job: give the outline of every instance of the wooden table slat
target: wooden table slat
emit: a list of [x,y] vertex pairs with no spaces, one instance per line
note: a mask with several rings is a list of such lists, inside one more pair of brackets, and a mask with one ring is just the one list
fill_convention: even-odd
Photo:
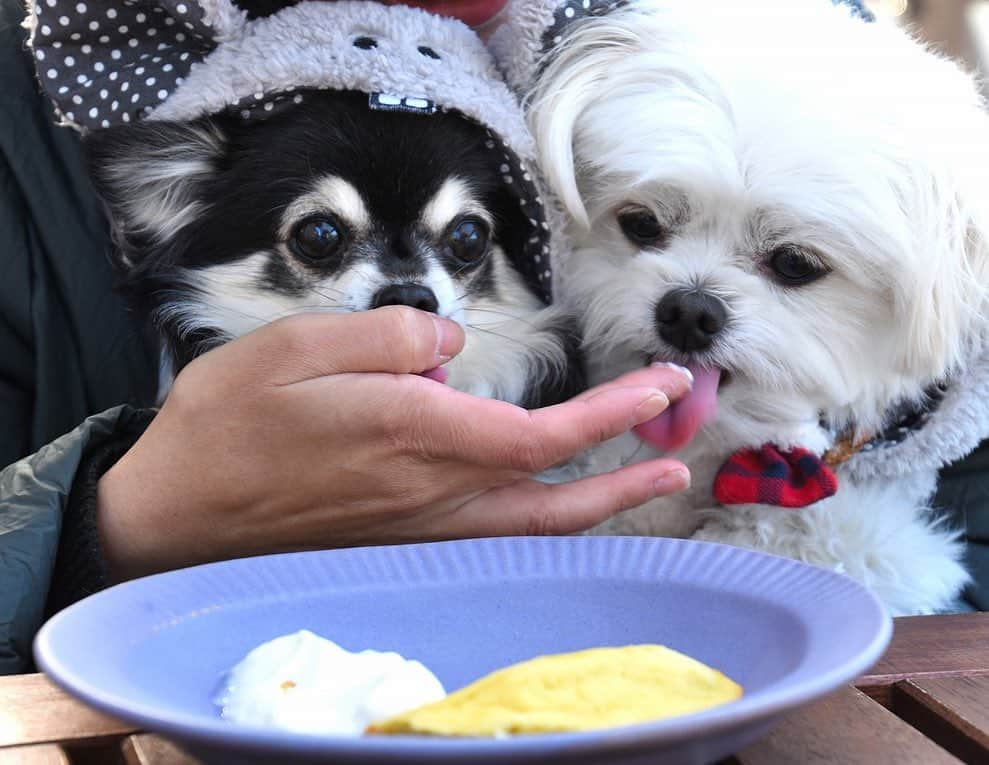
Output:
[[124,763],[128,765],[198,765],[198,761],[188,756],[177,747],[166,740],[150,734],[136,734],[130,736],[123,742],[122,751]]
[[20,746],[61,741],[81,742],[119,736],[135,731],[133,726],[96,711],[69,696],[41,674],[3,677],[0,686],[0,747]]
[[891,689],[894,684],[903,680],[946,675],[989,675],[989,613],[966,613],[931,617],[906,617],[895,620],[893,640],[887,652],[871,670],[853,684],[884,705],[889,706]]
[[898,715],[921,732],[963,760],[970,763],[989,763],[989,675],[975,676],[960,675],[952,677],[935,677],[897,683],[893,689],[891,709]]
[[788,715],[785,721],[767,737],[737,754],[734,759],[741,765],[779,765],[783,763],[814,765],[841,763],[847,765],[957,765],[960,761],[863,693],[853,688],[844,688],[821,702]]
[[71,761],[65,751],[60,746],[52,744],[41,744],[39,745],[11,747],[0,750],[0,765],[71,765]]

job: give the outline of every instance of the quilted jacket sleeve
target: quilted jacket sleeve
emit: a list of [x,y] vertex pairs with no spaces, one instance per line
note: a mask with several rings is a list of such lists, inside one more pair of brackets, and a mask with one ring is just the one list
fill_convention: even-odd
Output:
[[153,401],[156,384],[156,349],[113,291],[113,273],[106,255],[109,243],[102,211],[89,186],[79,140],[73,131],[56,126],[48,102],[41,97],[31,62],[24,49],[23,4],[20,0],[0,0],[0,469],[0,504],[0,675],[31,670],[31,639],[46,614],[102,586],[102,569],[95,530],[95,481],[136,438],[143,418],[136,409],[109,409],[124,402],[139,406]]
[[152,412],[121,406],[90,417],[77,428],[0,472],[0,651],[0,674],[14,674],[32,669],[31,643],[49,608],[56,609],[105,586],[105,575],[95,528],[95,481],[137,439],[152,417]]

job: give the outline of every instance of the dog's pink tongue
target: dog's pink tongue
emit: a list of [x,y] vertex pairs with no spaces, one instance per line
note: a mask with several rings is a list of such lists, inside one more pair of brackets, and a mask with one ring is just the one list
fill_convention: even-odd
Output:
[[669,452],[678,450],[689,444],[701,427],[714,418],[717,411],[717,395],[721,374],[721,370],[701,368],[690,364],[689,368],[694,378],[692,390],[681,399],[671,404],[667,410],[655,418],[636,427],[635,432],[639,438],[660,451]]
[[422,376],[440,383],[444,384],[448,381],[449,371],[442,367],[438,367],[423,372],[421,375]]

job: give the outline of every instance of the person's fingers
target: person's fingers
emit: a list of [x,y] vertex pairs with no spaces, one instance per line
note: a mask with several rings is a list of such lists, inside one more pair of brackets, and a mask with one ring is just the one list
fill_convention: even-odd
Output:
[[420,373],[442,365],[463,350],[464,331],[454,322],[429,313],[402,306],[392,306],[370,311],[342,314],[315,313],[295,315],[269,324],[244,337],[217,350],[230,356],[232,364],[236,364],[235,355],[248,356],[253,363],[263,363],[272,385],[285,385],[347,372],[373,372],[397,374]]
[[[413,453],[429,459],[444,459],[510,474],[533,474],[565,461],[595,445],[626,432],[660,414],[670,403],[663,387],[640,386],[627,388],[606,386],[590,395],[532,412],[502,401],[477,397],[419,377],[365,374],[334,376],[310,380],[295,387],[305,395],[324,400],[354,400],[361,403],[346,410],[322,408],[312,410],[319,416],[332,417],[338,432],[376,432],[386,437],[390,448],[398,452]],[[665,373],[657,379],[676,395],[682,391],[684,383],[677,373]],[[355,399],[351,386],[359,386],[359,396]]]
[[656,417],[668,408],[670,401],[666,391],[659,387],[606,388],[589,397],[530,412],[530,427],[516,449],[523,466],[538,465],[537,470],[543,470],[564,461],[589,448],[629,431],[637,425]]
[[693,382],[692,374],[685,368],[673,364],[658,363],[629,372],[605,383],[591,388],[574,397],[578,400],[587,399],[602,391],[619,388],[646,386],[661,388],[671,401],[676,401],[691,389]]
[[[341,432],[364,432],[370,429],[386,436],[391,447],[431,458],[452,460],[502,472],[533,474],[569,459],[592,446],[626,432],[666,410],[670,399],[680,398],[690,387],[689,377],[673,368],[655,366],[638,370],[586,392],[565,403],[531,412],[504,402],[481,398],[421,379],[377,374],[328,374],[327,362],[320,363],[326,376],[311,377],[292,387],[301,392],[308,387],[310,396],[327,400],[352,400],[356,404],[346,410],[318,408],[336,421],[334,428]],[[419,319],[423,314],[407,311],[397,313]]]
[[[403,442],[408,449],[431,458],[451,459],[509,473],[532,474],[569,459],[592,446],[626,432],[661,413],[670,403],[663,389],[655,387],[609,388],[589,397],[530,412],[505,402],[480,398],[418,378],[418,384],[397,385],[395,379],[368,375],[359,381],[368,400],[380,402],[369,411],[354,414],[366,425],[369,416],[378,420],[394,442]],[[327,388],[345,385],[345,378],[339,376],[319,385]],[[358,376],[350,376],[347,384]]]
[[639,506],[652,499],[681,491],[690,486],[689,470],[681,463],[674,460],[661,459],[625,467],[613,472],[583,479],[570,483],[550,485],[531,480],[525,480],[486,492],[461,507],[455,517],[448,517],[443,521],[450,533],[462,536],[537,535],[564,535],[586,530],[625,510]]

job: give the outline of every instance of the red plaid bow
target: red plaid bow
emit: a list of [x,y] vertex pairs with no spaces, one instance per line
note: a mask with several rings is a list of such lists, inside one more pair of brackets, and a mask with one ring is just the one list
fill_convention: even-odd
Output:
[[837,490],[836,474],[818,457],[805,449],[797,448],[783,453],[771,445],[765,445],[760,449],[742,450],[731,456],[718,472],[714,485],[714,496],[722,505],[761,504],[790,508],[802,508],[834,495]]

